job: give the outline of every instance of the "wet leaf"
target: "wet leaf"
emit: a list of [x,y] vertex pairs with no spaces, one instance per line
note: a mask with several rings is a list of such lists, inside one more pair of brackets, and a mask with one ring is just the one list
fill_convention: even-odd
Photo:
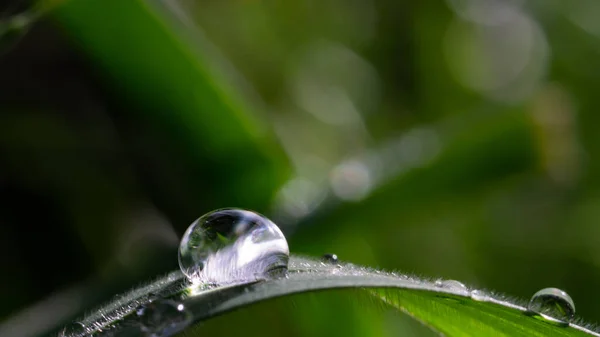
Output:
[[[287,277],[248,284],[219,287],[188,285],[182,274],[178,271],[121,297],[82,320],[88,334],[102,335],[107,332],[114,336],[133,336],[144,327],[135,309],[160,300],[175,301],[185,307],[185,312],[193,317],[191,321],[198,323],[256,303],[293,294],[340,289],[360,290],[407,314],[445,336],[600,336],[600,334],[578,324],[558,324],[541,316],[529,313],[525,307],[507,298],[477,290],[459,287],[448,287],[430,280],[392,273],[383,272],[373,269],[347,264],[334,265],[301,257],[293,257],[290,261],[290,269]],[[160,336],[168,336],[181,330],[177,330]],[[202,331],[200,326],[193,331]],[[350,291],[347,296],[355,296]]]

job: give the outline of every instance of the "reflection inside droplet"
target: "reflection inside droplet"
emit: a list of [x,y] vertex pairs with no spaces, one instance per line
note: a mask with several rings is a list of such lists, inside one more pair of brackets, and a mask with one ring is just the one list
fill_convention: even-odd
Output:
[[575,316],[575,306],[573,301],[569,295],[565,291],[555,288],[545,288],[535,293],[532,297],[527,307],[530,312],[546,315],[555,319],[566,322],[570,321]]
[[221,209],[209,213],[196,220],[187,230],[182,239],[179,250],[179,264],[183,273],[194,283],[211,283],[222,284],[244,282],[250,282],[265,278],[282,275],[287,271],[289,252],[288,244],[283,234],[275,224],[265,217],[256,213],[239,209]]

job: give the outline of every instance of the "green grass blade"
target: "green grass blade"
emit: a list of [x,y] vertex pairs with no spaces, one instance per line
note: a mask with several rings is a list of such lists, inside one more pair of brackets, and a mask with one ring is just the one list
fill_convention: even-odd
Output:
[[[224,66],[225,59],[214,57],[214,47],[205,39],[197,38],[192,31],[200,32],[198,27],[183,27],[174,12],[161,1],[141,0],[122,1],[118,0],[68,0],[56,5],[49,15],[64,30],[65,34],[89,61],[111,98],[119,102],[121,118],[132,120],[135,125],[123,137],[129,137],[136,147],[141,147],[149,158],[157,157],[156,163],[175,163],[164,168],[157,166],[153,183],[168,191],[177,186],[182,186],[172,195],[187,195],[187,199],[176,201],[178,206],[187,205],[196,212],[199,204],[209,209],[233,204],[264,211],[274,191],[284,179],[288,169],[287,161],[267,123],[259,117],[258,104],[254,104],[252,95],[231,80],[234,69]],[[220,188],[212,188],[206,181],[222,181]],[[175,176],[176,182],[162,182],[164,176]],[[42,3],[51,3],[55,0],[42,0]],[[160,150],[177,149],[175,153]],[[236,190],[234,195],[223,192]]]
[[135,308],[146,303],[154,296],[167,297],[181,301],[192,315],[194,322],[201,322],[228,312],[270,299],[301,293],[339,289],[364,289],[387,304],[404,312],[435,330],[447,336],[600,336],[600,334],[577,324],[559,324],[540,317],[527,314],[527,309],[511,300],[479,291],[475,293],[468,289],[440,287],[430,280],[380,271],[348,264],[334,265],[299,257],[291,257],[289,275],[283,278],[250,284],[227,286],[206,290],[188,286],[180,272],[174,272],[151,284],[133,291],[129,294],[119,297],[112,303],[96,311],[82,321],[90,334],[101,334],[105,331],[118,336],[130,336],[132,327],[142,326],[135,314]]

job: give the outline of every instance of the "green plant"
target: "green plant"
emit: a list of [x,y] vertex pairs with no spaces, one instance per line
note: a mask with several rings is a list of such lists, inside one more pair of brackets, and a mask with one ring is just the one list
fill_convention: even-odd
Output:
[[[127,336],[134,335],[144,329],[163,337],[191,328],[191,335],[202,335],[202,328],[193,325],[263,301],[294,294],[347,289],[346,296],[357,296],[352,291],[358,290],[380,300],[384,303],[411,316],[437,332],[448,336],[600,336],[590,327],[580,322],[571,323],[530,312],[518,301],[493,293],[466,288],[454,283],[445,284],[412,276],[385,272],[348,264],[330,263],[303,257],[291,257],[289,275],[277,279],[255,282],[248,284],[208,287],[186,283],[185,277],[179,272],[175,272],[117,298],[113,302],[93,312],[80,322],[87,333],[94,335]],[[139,309],[165,299],[174,300],[185,307],[184,311],[191,318],[183,321],[172,320],[180,318],[161,311],[153,320],[153,326],[148,327]],[[167,333],[163,332],[169,324],[175,327]],[[157,327],[157,331],[150,330]]]
[[[183,224],[202,209],[236,205],[264,210],[291,169],[267,122],[248,112],[254,110],[249,97],[240,98],[234,71],[224,75],[213,45],[182,16],[165,1],[135,0],[58,1],[40,0],[42,10],[54,10],[48,16],[61,27],[77,48],[92,61],[104,86],[127,107],[134,107],[128,115],[140,129],[122,136],[131,148],[164,137],[147,151],[166,145],[168,151],[152,153],[158,163],[180,163],[184,169],[165,169],[152,180],[159,196],[152,200],[168,211],[173,224]],[[452,90],[438,90],[448,85],[438,73],[439,53],[424,49],[419,65],[424,73],[437,73],[422,80],[424,104],[418,107],[433,126],[429,133],[439,136],[432,152],[439,155],[431,165],[411,171],[405,176],[392,174],[365,200],[326,209],[338,200],[316,209],[293,238],[302,253],[344,248],[346,252],[358,250],[355,246],[385,239],[376,257],[390,256],[385,263],[389,266],[394,257],[407,252],[422,256],[442,254],[438,251],[421,255],[420,247],[394,248],[413,240],[393,233],[404,223],[436,222],[430,229],[442,229],[441,235],[431,234],[424,244],[438,245],[448,231],[431,216],[441,209],[444,223],[455,221],[461,234],[451,236],[461,248],[456,259],[477,255],[488,242],[496,243],[490,253],[526,260],[523,264],[528,268],[541,260],[552,265],[552,273],[570,275],[582,262],[559,250],[582,246],[580,255],[592,256],[579,241],[586,233],[542,231],[540,227],[521,225],[544,222],[565,210],[552,206],[567,193],[552,182],[539,183],[537,175],[543,154],[535,132],[544,133],[521,106],[481,105],[480,98],[469,100],[470,94],[454,95]],[[83,325],[112,334],[124,326],[123,335],[140,333],[136,310],[156,295],[184,302],[196,321],[204,324],[244,312],[261,311],[259,302],[274,303],[274,296],[298,302],[324,292],[338,294],[366,307],[374,298],[385,308],[397,308],[447,336],[495,336],[598,335],[591,326],[577,322],[566,324],[526,314],[526,303],[471,289],[439,287],[434,281],[343,264],[340,268],[296,256],[291,262],[289,278],[211,290],[190,296],[179,271],[116,299],[85,317]],[[110,200],[118,199],[128,207],[137,196],[130,185],[113,190],[96,188],[104,182],[92,174],[90,180],[98,182],[83,195],[98,194],[98,199],[75,214],[84,214],[78,227],[100,262],[108,256],[102,249],[109,240]],[[22,35],[41,15],[33,14],[0,24],[0,34],[8,38]],[[63,187],[66,201],[84,200],[69,174],[58,174],[46,185]],[[536,242],[521,243],[519,250],[505,245],[517,230],[493,231],[506,224],[531,229]],[[37,144],[42,159],[48,142],[67,132],[59,128],[52,133],[54,123],[43,123],[43,129],[54,137],[22,138],[25,145]],[[415,39],[436,33],[437,13],[419,21]],[[595,219],[593,196],[574,211],[576,217]],[[265,48],[265,60],[279,49],[267,49],[278,36],[265,34],[267,38],[250,41]],[[13,146],[8,122],[0,140],[20,150],[21,142]],[[251,28],[260,30],[264,13],[255,8],[256,22],[246,22]],[[523,207],[531,198],[540,198],[543,211]],[[486,269],[493,280],[506,273],[494,264]],[[209,327],[199,326],[184,330],[192,335],[204,335]],[[297,315],[293,318],[314,325],[319,317]],[[445,116],[472,104],[476,111]],[[593,284],[593,278],[583,274],[572,277]],[[376,264],[368,252],[361,256],[366,264]],[[340,224],[341,230],[324,230],[323,225]],[[562,135],[570,133],[551,125],[550,131]],[[52,172],[69,172],[69,162]],[[272,71],[283,73],[284,65],[275,64]],[[276,19],[293,27],[293,21],[284,17]],[[420,130],[403,119],[407,130]],[[226,313],[252,304],[252,309]],[[118,179],[107,177],[106,181],[121,185]],[[560,255],[563,268],[553,265]],[[327,322],[320,324],[322,334],[327,331]],[[45,167],[41,161],[26,167]],[[552,234],[567,241],[551,241]],[[487,198],[491,206],[477,203]],[[332,245],[333,238],[346,236]],[[395,105],[388,110],[404,110]],[[367,225],[374,229],[356,230]],[[559,157],[559,163],[572,161]],[[545,253],[557,254],[547,259]],[[552,138],[552,133],[540,136]]]

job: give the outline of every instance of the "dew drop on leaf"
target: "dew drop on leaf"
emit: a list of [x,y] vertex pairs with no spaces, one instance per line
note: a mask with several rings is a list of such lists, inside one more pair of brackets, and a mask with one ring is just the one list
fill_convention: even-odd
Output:
[[471,298],[476,301],[484,301],[488,299],[488,295],[484,292],[479,290],[472,290],[470,294]]
[[543,314],[555,319],[566,322],[572,319],[575,314],[575,306],[573,301],[569,295],[565,291],[555,288],[544,288],[533,295],[527,307],[527,309],[531,312],[539,314]]
[[75,337],[84,336],[86,332],[85,326],[82,323],[78,322],[71,322],[71,323],[64,327],[61,331],[58,336],[61,337]]
[[179,249],[179,264],[182,271],[193,283],[212,283],[221,284],[245,282],[249,282],[286,274],[289,256],[289,249],[286,239],[278,227],[267,218],[254,212],[238,209],[220,209],[204,215],[191,224],[183,236]]
[[454,280],[438,280],[434,283],[436,287],[443,288],[456,291],[466,291],[467,287],[462,283],[458,281]]
[[334,264],[338,263],[338,258],[336,254],[324,254],[323,256],[322,254],[321,260],[326,263]]
[[150,337],[155,337],[170,336],[177,332],[182,330],[191,323],[192,319],[191,313],[185,309],[184,305],[172,300],[158,300],[141,306],[135,311],[139,319],[141,331]]

